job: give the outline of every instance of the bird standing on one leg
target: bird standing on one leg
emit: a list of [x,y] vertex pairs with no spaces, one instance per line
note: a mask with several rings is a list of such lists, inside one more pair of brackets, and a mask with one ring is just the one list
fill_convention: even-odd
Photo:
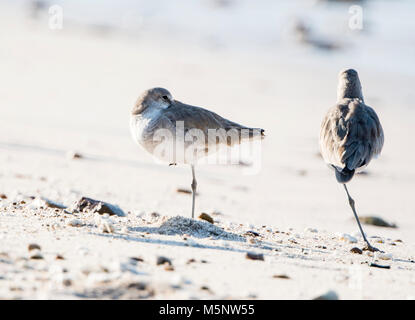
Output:
[[130,124],[131,132],[135,141],[148,152],[172,165],[179,163],[191,164],[192,174],[192,219],[194,216],[197,181],[195,175],[195,165],[198,159],[212,153],[216,152],[219,145],[223,144],[229,147],[257,137],[264,138],[264,130],[246,127],[221,117],[215,113],[205,109],[185,104],[173,99],[169,91],[163,88],[153,88],[144,92],[138,99],[132,111]]
[[367,249],[373,251],[379,250],[371,246],[364,233],[359,220],[355,207],[355,202],[351,197],[346,185],[353,177],[356,172],[365,168],[373,158],[380,154],[383,146],[384,140],[383,130],[377,115],[373,109],[365,104],[362,93],[360,80],[357,72],[351,68],[340,72],[337,93],[337,104],[328,111],[322,123],[320,134],[320,148],[322,156],[326,163],[334,169],[337,181],[343,185],[347,194],[350,206],[353,212],[363,238],[367,245]]

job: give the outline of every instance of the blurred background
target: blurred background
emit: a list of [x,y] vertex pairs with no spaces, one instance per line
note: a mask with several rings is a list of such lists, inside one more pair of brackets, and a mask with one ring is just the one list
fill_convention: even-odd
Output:
[[[0,5],[0,186],[5,193],[42,195],[67,204],[83,195],[114,202],[132,212],[157,211],[166,214],[190,214],[190,197],[176,193],[176,187],[190,187],[190,169],[186,167],[169,168],[155,164],[151,157],[134,144],[129,134],[129,112],[139,94],[150,87],[159,86],[167,88],[175,98],[184,102],[205,107],[239,123],[266,129],[267,137],[263,144],[263,168],[256,176],[244,176],[238,167],[204,167],[200,169],[198,211],[218,210],[233,221],[265,223],[288,227],[322,226],[331,230],[357,231],[344,192],[319,156],[318,139],[320,123],[326,111],[336,100],[337,74],[342,68],[351,67],[359,71],[367,104],[375,108],[384,126],[386,141],[382,158],[369,166],[367,173],[354,180],[350,187],[361,213],[378,215],[396,222],[409,237],[414,226],[411,198],[414,189],[413,142],[415,55],[415,2],[410,0],[325,1],[300,0],[272,1],[225,0],[137,1],[119,0],[13,1],[1,0]],[[74,152],[81,154],[81,159],[73,159]]]

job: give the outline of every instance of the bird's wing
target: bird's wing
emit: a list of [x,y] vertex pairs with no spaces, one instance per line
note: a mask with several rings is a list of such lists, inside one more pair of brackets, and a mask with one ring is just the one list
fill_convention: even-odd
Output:
[[323,121],[320,134],[320,146],[323,157],[326,162],[341,169],[347,167],[350,171],[364,166],[370,162],[374,155],[380,154],[383,144],[383,131],[378,118],[374,110],[366,105],[358,99],[345,99],[331,109],[330,109]]
[[[237,142],[236,139],[228,139],[225,134],[228,133],[232,130],[238,135],[238,140],[242,129],[249,129],[249,134],[251,134],[254,129],[239,124],[226,119],[213,112],[200,107],[192,106],[182,103],[178,101],[174,101],[173,105],[163,111],[162,119],[164,117],[164,121],[168,121],[171,123],[175,123],[178,121],[183,121],[185,136],[191,129],[197,129],[202,131],[206,138],[209,137],[209,129],[217,130],[220,129],[224,129],[216,132],[220,136],[219,138],[225,139],[226,143],[232,145]],[[260,134],[264,134],[262,129],[258,129]],[[212,143],[216,143],[216,137],[214,141],[209,141]]]

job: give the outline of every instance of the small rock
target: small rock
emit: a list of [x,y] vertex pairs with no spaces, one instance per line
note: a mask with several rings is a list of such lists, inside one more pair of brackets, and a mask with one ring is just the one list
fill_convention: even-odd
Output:
[[339,298],[336,292],[331,290],[313,299],[314,300],[338,300]]
[[65,260],[65,259],[62,255],[58,254],[57,254],[55,258],[57,260]]
[[192,194],[192,191],[191,190],[182,188],[178,188],[176,191],[179,193],[190,194]]
[[192,258],[190,259],[186,262],[186,264],[190,264],[196,262],[196,260]]
[[374,255],[375,259],[386,260],[391,260],[392,258],[392,254],[388,254],[377,251],[377,252],[374,253]]
[[299,170],[297,171],[299,176],[306,176],[307,174],[307,170]]
[[83,158],[82,154],[79,153],[74,151],[69,151],[66,153],[66,157],[69,159],[79,159]]
[[350,243],[357,243],[357,239],[354,237],[348,234],[347,234],[344,233],[339,235],[339,239]]
[[163,256],[159,256],[157,259],[157,260],[156,264],[159,265],[163,265],[165,264],[172,265],[172,263],[170,259]]
[[38,252],[33,253],[35,254],[30,255],[30,259],[37,260],[39,260],[44,259],[42,255],[41,256],[40,252],[36,251]]
[[142,282],[132,282],[134,283],[130,283],[128,286],[129,289],[144,290],[146,290],[148,286],[146,283]]
[[205,213],[202,213],[199,217],[199,219],[204,220],[212,224],[214,224],[214,221],[212,217]]
[[365,251],[367,255],[367,256],[372,257],[374,256],[373,252],[363,249],[363,251]]
[[360,217],[360,221],[363,223],[370,225],[378,226],[383,227],[393,228],[397,228],[397,225],[386,222],[386,221],[379,217],[373,216],[370,216],[366,217]]
[[314,228],[308,227],[304,229],[304,231],[312,233],[318,233],[318,230]]
[[246,257],[248,259],[253,260],[257,260],[264,261],[264,257],[262,253],[247,252]]
[[298,244],[298,243],[295,238],[292,237],[288,239],[288,241],[294,244]]
[[254,231],[250,230],[244,233],[246,234],[243,235],[249,236],[258,237],[260,234]]
[[144,262],[144,259],[140,257],[130,257],[131,260],[138,262]]
[[164,270],[169,271],[174,271],[175,270],[174,267],[168,264],[164,267]]
[[41,248],[38,244],[36,244],[32,243],[34,244],[29,244],[28,246],[28,250],[29,252],[33,250],[39,250],[40,252]]
[[65,279],[63,279],[62,284],[66,287],[68,287],[72,285],[72,280],[67,278]]
[[161,215],[160,214],[156,212],[152,212],[150,215],[151,218],[159,218]]
[[81,220],[77,219],[73,219],[71,220],[67,223],[69,226],[76,227],[81,227],[83,224]]
[[72,210],[76,210],[80,212],[95,212],[100,214],[104,214],[106,213],[110,215],[125,216],[125,214],[118,206],[114,205],[101,201],[85,197],[83,197],[77,202],[76,202],[72,208]]
[[0,199],[4,199],[3,200],[7,199],[7,196],[4,194],[0,194]]
[[272,276],[274,277],[272,278],[285,279],[291,279],[290,277],[285,274],[276,274]]
[[350,251],[351,253],[362,254],[363,251],[359,248],[357,247],[353,247]]

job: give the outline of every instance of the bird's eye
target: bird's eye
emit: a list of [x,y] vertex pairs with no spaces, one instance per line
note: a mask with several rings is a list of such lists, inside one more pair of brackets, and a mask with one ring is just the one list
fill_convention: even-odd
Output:
[[168,96],[165,95],[161,97],[166,101],[170,101],[169,100]]

